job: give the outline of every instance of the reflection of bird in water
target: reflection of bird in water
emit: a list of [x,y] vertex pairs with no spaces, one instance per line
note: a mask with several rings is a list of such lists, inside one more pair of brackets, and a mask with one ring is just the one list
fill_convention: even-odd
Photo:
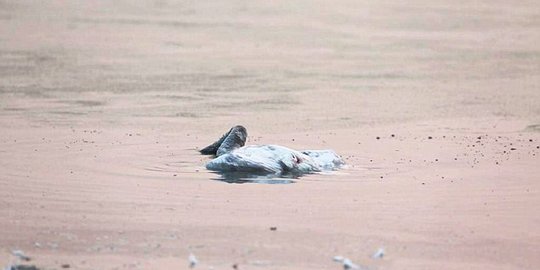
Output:
[[260,145],[244,146],[247,138],[247,130],[242,126],[236,126],[232,128],[217,141],[199,151],[206,155],[214,155],[217,157],[206,164],[206,168],[210,170],[221,172],[247,172],[257,174],[292,175],[300,175],[306,173],[310,173],[336,169],[345,163],[333,150],[312,150],[298,151],[290,149],[286,147],[275,145]]

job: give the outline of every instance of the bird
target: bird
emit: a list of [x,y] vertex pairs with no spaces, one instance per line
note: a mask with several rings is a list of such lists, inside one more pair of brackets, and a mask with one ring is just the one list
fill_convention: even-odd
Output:
[[240,125],[233,127],[217,141],[199,151],[202,155],[214,155],[215,157],[206,164],[206,168],[213,171],[222,172],[246,172],[258,174],[284,176],[289,175],[297,176],[302,174],[334,170],[339,168],[345,164],[342,158],[332,150],[309,150],[297,151],[283,146],[268,144],[270,145],[245,145],[247,138],[247,129]]

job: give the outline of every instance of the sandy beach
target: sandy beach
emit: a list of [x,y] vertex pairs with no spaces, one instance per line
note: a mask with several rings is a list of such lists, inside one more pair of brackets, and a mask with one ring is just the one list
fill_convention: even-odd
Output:
[[[16,262],[11,250],[23,250],[38,269],[189,269],[188,254],[198,257],[197,269],[344,269],[331,259],[339,254],[368,270],[405,269],[540,269],[540,10],[537,1],[335,1],[150,1],[0,1],[0,268]],[[348,164],[337,172],[306,175],[296,179],[275,179],[274,184],[232,183],[203,167],[210,157],[200,155],[197,150],[213,142],[233,125],[242,124],[249,130],[248,144],[278,144],[297,149],[334,149]],[[386,251],[382,258],[371,257],[381,247]]]

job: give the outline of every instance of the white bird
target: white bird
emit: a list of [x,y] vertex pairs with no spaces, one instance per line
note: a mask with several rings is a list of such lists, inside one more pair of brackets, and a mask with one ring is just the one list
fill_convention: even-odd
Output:
[[275,145],[258,145],[244,146],[247,139],[247,130],[242,126],[236,126],[231,129],[217,141],[210,145],[200,150],[200,154],[213,155],[217,157],[206,164],[206,168],[210,170],[221,172],[247,172],[255,174],[276,175],[280,176],[289,175],[298,175],[309,173],[334,170],[342,166],[344,162],[333,150],[311,150],[297,151],[283,146]]

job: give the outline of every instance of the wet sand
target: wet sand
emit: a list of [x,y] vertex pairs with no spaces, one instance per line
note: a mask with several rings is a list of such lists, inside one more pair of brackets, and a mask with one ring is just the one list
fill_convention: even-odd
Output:
[[[198,257],[201,269],[281,269],[342,269],[331,257],[340,254],[369,269],[535,269],[540,267],[540,181],[540,48],[540,13],[536,3],[421,1],[395,3],[390,1],[278,2],[177,3],[170,1],[122,1],[93,3],[80,1],[0,1],[0,267],[10,263],[12,249],[21,249],[33,259],[30,263],[46,269],[61,269],[64,263],[75,269],[187,269],[190,251]],[[228,184],[203,167],[208,158],[197,153],[197,148],[208,145],[234,124],[247,126],[250,144],[274,143],[297,149],[333,149],[343,156],[349,166],[335,173],[304,176],[289,184]],[[382,260],[369,257],[381,246],[387,251]]]

